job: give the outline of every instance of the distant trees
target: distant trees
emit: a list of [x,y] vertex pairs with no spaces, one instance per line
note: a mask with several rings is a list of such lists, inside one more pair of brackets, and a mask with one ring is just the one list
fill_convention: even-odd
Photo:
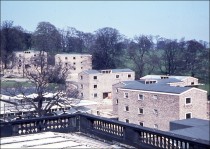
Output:
[[33,39],[32,37],[33,42],[33,46],[35,49],[47,52],[54,53],[59,52],[61,48],[61,36],[59,32],[55,26],[48,22],[40,22],[37,27],[34,33],[33,34]]
[[87,33],[80,31],[75,28],[69,27],[66,29],[59,29],[49,22],[40,22],[34,32],[30,33],[20,27],[14,26],[12,21],[4,21],[1,26],[1,60],[5,66],[3,68],[9,68],[9,62],[13,59],[12,52],[15,51],[20,51],[30,49],[37,50],[41,50],[49,53],[48,60],[52,65],[54,62],[53,57],[57,52],[76,53],[88,53],[93,55],[93,69],[106,69],[128,67],[132,69],[136,72],[136,77],[137,79],[142,76],[148,74],[158,74],[181,75],[192,75],[206,82],[209,78],[209,74],[206,68],[209,67],[209,50],[208,43],[203,41],[190,40],[180,39],[182,40],[173,39],[166,39],[161,37],[147,36],[146,35],[136,36],[131,39],[125,38],[117,29],[106,27],[97,30],[93,33]]
[[1,59],[4,65],[4,67],[6,70],[9,66],[10,61],[12,61],[13,57],[12,53],[14,52],[12,51],[16,51],[20,50],[25,49],[26,46],[24,40],[25,37],[24,32],[22,28],[18,26],[13,26],[13,21],[4,21],[1,26]]
[[128,50],[129,59],[134,63],[135,68],[137,75],[136,73],[136,78],[139,78],[143,76],[144,70],[146,63],[146,59],[148,58],[149,54],[153,47],[153,43],[152,38],[151,36],[147,36],[141,35],[142,36],[137,36],[129,43]]
[[117,64],[120,60],[120,55],[122,54],[123,50],[123,40],[122,36],[119,32],[118,30],[111,28],[105,27],[107,28],[103,28],[96,31],[95,38],[95,43],[94,41],[92,52],[93,56],[93,60],[94,68],[97,69],[101,69],[116,68]]

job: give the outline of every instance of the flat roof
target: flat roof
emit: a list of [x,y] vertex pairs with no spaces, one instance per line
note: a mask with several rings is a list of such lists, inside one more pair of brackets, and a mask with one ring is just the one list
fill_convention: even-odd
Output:
[[110,69],[96,70],[88,70],[82,71],[89,74],[97,74],[102,72],[100,71],[111,71],[112,73],[125,72],[135,72],[133,70],[127,68],[123,69]]
[[66,133],[48,132],[44,132],[40,133],[24,135],[7,137],[3,137],[0,142],[1,148],[120,148],[120,146],[112,143],[112,144],[107,142],[101,141],[97,139],[91,138],[81,133]]
[[133,81],[133,83],[130,82],[130,83],[122,87],[122,89],[140,90],[147,91],[159,92],[168,93],[172,93],[179,94],[188,90],[192,88],[190,87],[177,87],[165,85],[159,84],[153,83],[155,84],[144,84],[138,81]]
[[200,119],[194,118],[190,118],[192,119],[176,120],[171,122],[173,123],[185,125],[190,127],[169,131],[172,133],[185,136],[190,137],[197,139],[200,139],[210,141],[210,124],[209,120]]
[[161,77],[176,78],[174,79],[182,80],[188,77],[192,77],[190,76],[177,76],[163,75],[146,75],[146,76],[139,78],[142,79],[161,79]]

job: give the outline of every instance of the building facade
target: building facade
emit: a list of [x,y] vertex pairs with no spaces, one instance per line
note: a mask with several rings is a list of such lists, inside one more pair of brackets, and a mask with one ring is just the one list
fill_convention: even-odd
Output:
[[194,86],[201,85],[198,83],[198,79],[194,77],[188,76],[177,76],[161,75],[147,75],[145,76],[140,78],[140,80],[145,81],[145,84],[149,84],[154,83],[163,82],[164,79],[164,83],[166,83],[171,86],[177,86],[181,87],[188,86]]
[[135,76],[135,72],[129,69],[108,69],[106,70],[87,70],[80,73],[79,74],[79,90],[80,94],[83,98],[84,99],[98,101],[100,101],[104,99],[112,99],[112,85],[122,81],[133,80],[134,80]]
[[14,66],[12,67],[12,71],[11,73],[15,75],[24,75],[25,71],[28,69],[32,70],[40,67],[41,63],[45,65],[47,64],[47,53],[43,51],[40,51],[29,50],[25,51],[22,51],[14,52],[14,57],[15,55],[13,62]]
[[123,82],[113,85],[113,112],[118,115],[119,120],[125,122],[132,123],[147,127],[168,131],[169,129],[169,122],[175,120],[185,119],[190,118],[196,118],[207,119],[207,106],[206,108],[207,100],[207,92],[203,90],[195,88],[185,87],[176,87],[167,85],[147,84],[143,84],[137,81],[133,81],[133,83],[129,82]]
[[78,74],[83,71],[86,70],[91,70],[92,68],[92,55],[86,54],[56,54],[55,57],[55,64],[60,64],[64,67],[68,65],[72,66],[71,67],[70,74],[69,73],[68,78],[74,81],[78,81]]

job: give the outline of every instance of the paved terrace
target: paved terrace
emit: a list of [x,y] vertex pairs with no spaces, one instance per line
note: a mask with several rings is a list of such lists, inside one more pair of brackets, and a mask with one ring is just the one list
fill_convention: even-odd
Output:
[[40,133],[32,134],[18,136],[8,137],[1,138],[1,148],[55,148],[59,149],[64,148],[124,148],[124,145],[122,145],[118,144],[118,145],[108,142],[107,142],[86,136],[80,133],[67,133],[49,132],[44,132]]
[[[103,140],[103,142],[112,142],[112,144],[123,144],[137,148],[168,148],[172,149],[177,148],[190,148],[209,149],[209,141],[202,140],[179,135],[171,133],[144,127],[132,124],[121,122],[87,114],[69,114],[71,115],[54,116],[49,117],[37,118],[25,120],[21,120],[10,122],[6,122],[0,123],[1,131],[1,146],[6,145],[7,141],[11,141],[10,144],[18,148],[18,144],[14,145],[16,140],[14,139],[19,137],[19,146],[26,147],[34,147],[38,148],[45,147],[53,142],[57,140],[58,142],[57,143],[62,145],[66,144],[69,146],[76,147],[80,145],[80,148],[90,145],[84,141],[91,140],[90,137],[87,139],[77,135],[80,133],[85,134],[87,137],[92,136],[96,141],[93,141],[92,148],[106,148],[107,144],[103,144],[102,142],[97,145],[97,140]],[[20,142],[21,138],[30,139],[30,137],[22,137],[22,135],[29,135],[34,134],[32,138],[41,135],[35,143],[33,141],[29,141],[25,144]],[[51,134],[45,138],[40,141],[40,137],[46,137],[46,134],[51,132]],[[109,144],[108,143],[109,148],[115,148]],[[13,139],[7,139],[7,137],[12,138]],[[57,139],[52,138],[57,137]]]

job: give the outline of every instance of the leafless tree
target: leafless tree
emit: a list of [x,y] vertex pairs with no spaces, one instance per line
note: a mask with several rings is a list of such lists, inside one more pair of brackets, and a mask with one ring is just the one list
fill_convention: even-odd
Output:
[[[14,102],[20,106],[25,107],[29,105],[34,108],[39,117],[44,116],[52,112],[51,109],[54,105],[60,106],[61,108],[61,105],[72,105],[73,102],[77,102],[77,100],[70,100],[70,99],[79,97],[78,96],[78,91],[76,87],[71,89],[66,92],[66,78],[69,71],[72,67],[69,65],[65,65],[65,67],[60,63],[59,63],[54,66],[47,65],[46,56],[43,51],[40,51],[40,54],[32,61],[31,66],[27,67],[25,71],[25,75],[31,83],[32,88],[23,87],[22,84],[18,83],[12,88],[14,89],[8,88],[6,88],[5,91],[14,96],[18,94],[19,94],[23,97],[22,101],[29,104],[26,104]],[[34,93],[37,95],[33,97],[28,96],[29,91],[30,93]],[[47,98],[46,94],[48,93],[50,92],[52,96]]]

